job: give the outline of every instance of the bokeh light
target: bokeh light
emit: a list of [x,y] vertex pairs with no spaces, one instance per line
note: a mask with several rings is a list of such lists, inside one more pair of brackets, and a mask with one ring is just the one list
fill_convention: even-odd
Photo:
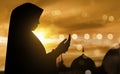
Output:
[[76,40],[78,37],[78,35],[76,34],[72,34],[72,39]]
[[110,41],[111,40],[114,38],[113,34],[108,34],[107,37]]
[[98,33],[96,36],[97,39],[100,40],[104,37],[103,36],[101,33]]
[[113,17],[115,16],[109,16],[109,19],[107,19],[111,22],[113,22],[115,18]]
[[89,38],[90,40],[90,36],[87,32],[85,35],[84,33],[84,39],[88,40]]
[[92,74],[90,70],[85,70],[85,74]]
[[102,17],[102,18],[105,22],[108,18],[108,16],[104,14]]
[[82,44],[79,44],[76,46],[77,50],[82,50],[83,48]]
[[64,34],[60,34],[59,36],[59,40],[62,41],[64,38],[65,40],[65,38]]

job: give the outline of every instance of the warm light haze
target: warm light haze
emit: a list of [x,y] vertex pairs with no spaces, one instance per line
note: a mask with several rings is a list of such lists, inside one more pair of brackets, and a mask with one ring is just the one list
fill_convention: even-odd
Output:
[[18,6],[26,2],[30,2],[35,4],[44,9],[39,21],[40,23],[37,28],[33,32],[43,44],[44,45],[46,49],[46,53],[48,53],[55,49],[58,44],[63,40],[69,36],[67,35],[71,34],[72,39],[71,41],[71,45],[69,49],[66,53],[63,54],[63,58],[65,65],[69,67],[70,66],[72,61],[83,53],[82,52],[81,50],[83,46],[85,50],[85,54],[94,60],[96,65],[99,66],[101,65],[101,61],[102,61],[105,54],[109,49],[115,46],[119,43],[120,43],[120,30],[119,32],[120,26],[120,1],[118,0],[1,0],[0,3],[0,70],[4,70],[5,59],[6,55],[7,41],[9,26],[10,16],[13,9]]

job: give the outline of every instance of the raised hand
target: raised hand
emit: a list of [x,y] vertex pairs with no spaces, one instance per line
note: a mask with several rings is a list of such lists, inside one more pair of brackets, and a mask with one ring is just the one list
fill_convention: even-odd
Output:
[[68,49],[70,45],[71,38],[70,33],[68,39],[64,39],[57,47],[56,49],[61,55],[61,53],[65,53]]

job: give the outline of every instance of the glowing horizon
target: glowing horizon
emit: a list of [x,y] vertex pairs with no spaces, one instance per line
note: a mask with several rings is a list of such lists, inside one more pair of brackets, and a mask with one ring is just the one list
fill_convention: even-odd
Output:
[[[120,10],[119,11],[120,5],[120,1],[118,0],[71,0],[24,0],[11,0],[13,1],[8,0],[8,1],[5,0],[0,2],[0,11],[1,9],[0,16],[0,63],[0,69],[4,70],[4,66],[6,53],[7,43],[8,34],[8,30],[10,18],[11,13],[14,8],[26,2],[34,3],[35,4],[40,7],[44,9],[43,13],[42,14],[39,19],[40,23],[34,33],[43,44],[46,50],[46,53],[48,53],[52,51],[52,49],[55,49],[56,47],[63,39],[68,37],[68,34],[71,34],[72,42],[71,40],[71,45],[67,53],[64,53],[65,56],[63,57],[66,65],[68,66],[73,59],[77,57],[81,54],[81,46],[82,44],[85,48],[85,54],[93,59],[98,65],[99,66],[105,53],[112,47],[118,45],[116,44],[120,43],[120,34],[119,30],[120,26],[120,14],[119,16]],[[99,60],[99,62],[97,61],[95,60]]]

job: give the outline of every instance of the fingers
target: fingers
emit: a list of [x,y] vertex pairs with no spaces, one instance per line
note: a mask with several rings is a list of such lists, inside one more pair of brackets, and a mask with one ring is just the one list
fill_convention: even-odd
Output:
[[65,39],[60,43],[64,43],[67,39]]
[[67,49],[63,52],[66,52],[68,49],[70,45],[71,38],[70,33],[67,41],[66,41],[64,45],[66,46],[63,48]]
[[68,39],[64,39],[61,43],[65,43],[66,44],[70,43],[71,39],[70,33]]
[[59,47],[64,48],[64,51],[62,52],[66,52],[68,49],[70,45],[71,38],[70,33],[68,39],[64,39],[60,44]]
[[69,33],[68,41],[70,44],[71,39],[71,35]]
[[69,34],[68,40],[71,40],[71,35]]
[[69,47],[71,39],[70,33],[67,41],[66,40],[66,45],[68,45]]

